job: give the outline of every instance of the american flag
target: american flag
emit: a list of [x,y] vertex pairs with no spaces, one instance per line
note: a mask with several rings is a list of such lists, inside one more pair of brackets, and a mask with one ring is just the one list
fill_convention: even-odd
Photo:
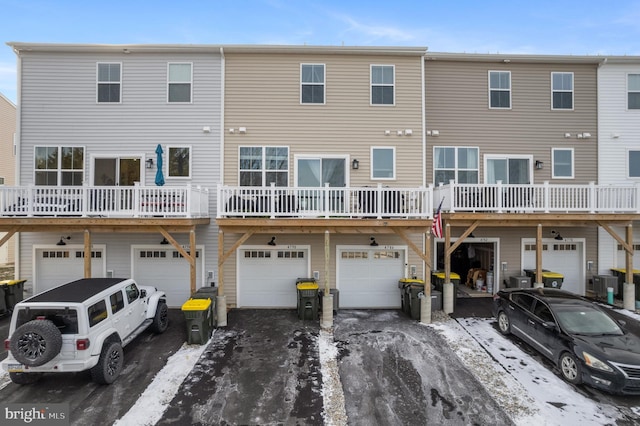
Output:
[[440,203],[432,222],[432,232],[434,236],[438,238],[442,238],[442,228],[441,209],[444,198],[443,198]]

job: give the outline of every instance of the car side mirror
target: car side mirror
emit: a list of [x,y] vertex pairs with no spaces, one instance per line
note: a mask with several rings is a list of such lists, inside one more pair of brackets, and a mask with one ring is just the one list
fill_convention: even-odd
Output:
[[140,297],[142,298],[146,298],[147,294],[146,295],[146,290],[142,289],[140,291]]
[[556,329],[556,323],[553,321],[546,321],[542,323],[542,326],[546,329],[547,329],[551,330]]

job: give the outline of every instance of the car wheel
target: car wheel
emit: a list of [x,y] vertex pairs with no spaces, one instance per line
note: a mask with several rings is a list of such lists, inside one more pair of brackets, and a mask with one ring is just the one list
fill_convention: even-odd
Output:
[[581,367],[575,356],[567,352],[566,352],[561,355],[559,362],[559,366],[562,377],[569,382],[576,385],[582,383],[582,374]]
[[163,333],[168,327],[169,320],[168,315],[168,308],[165,302],[159,302],[157,307],[152,326],[152,331],[158,334]]
[[42,377],[42,373],[29,373],[13,372],[9,372],[9,376],[12,382],[21,385],[27,385],[35,383]]
[[122,370],[124,363],[124,356],[121,344],[117,342],[105,342],[97,365],[92,368],[91,371],[92,380],[97,383],[102,384],[110,384],[114,382]]
[[40,366],[52,360],[60,351],[62,347],[62,337],[60,331],[54,323],[48,320],[32,320],[18,327],[12,335],[10,342],[10,350],[15,359],[22,364],[30,366]]
[[511,333],[510,324],[510,320],[506,313],[504,311],[500,311],[497,318],[498,326],[499,329],[502,334],[507,335]]

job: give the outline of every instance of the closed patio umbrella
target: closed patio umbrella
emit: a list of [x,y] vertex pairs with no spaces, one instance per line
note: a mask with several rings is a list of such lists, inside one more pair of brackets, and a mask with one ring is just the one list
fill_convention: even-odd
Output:
[[162,158],[163,150],[161,144],[158,144],[156,149],[155,151],[157,155],[157,170],[155,180],[155,184],[158,186],[162,186],[166,183],[165,182],[163,174],[163,156]]

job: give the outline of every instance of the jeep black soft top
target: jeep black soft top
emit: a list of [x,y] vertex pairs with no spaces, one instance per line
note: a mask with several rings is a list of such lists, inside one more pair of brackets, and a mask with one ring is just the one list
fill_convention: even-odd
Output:
[[107,289],[120,282],[127,280],[127,278],[83,278],[51,289],[24,300],[24,302],[56,302],[81,303],[95,295]]

